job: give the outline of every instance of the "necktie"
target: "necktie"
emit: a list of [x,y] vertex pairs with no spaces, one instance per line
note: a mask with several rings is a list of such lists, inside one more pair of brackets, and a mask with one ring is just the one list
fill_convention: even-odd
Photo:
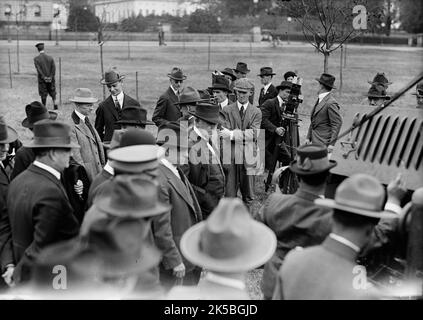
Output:
[[116,96],[115,105],[116,108],[119,112],[121,110],[121,106]]
[[240,116],[243,121],[244,117],[244,105],[242,105],[239,112],[240,112]]
[[96,138],[95,131],[93,130],[95,130],[92,125],[91,122],[90,122],[88,117],[85,117],[85,123],[89,129],[91,133],[92,134],[94,139]]

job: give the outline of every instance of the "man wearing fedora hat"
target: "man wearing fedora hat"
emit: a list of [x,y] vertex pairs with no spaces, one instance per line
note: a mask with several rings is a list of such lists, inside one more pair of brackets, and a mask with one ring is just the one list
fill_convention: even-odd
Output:
[[14,256],[17,263],[14,273],[15,282],[25,281],[28,275],[25,265],[36,257],[42,248],[50,244],[73,237],[79,232],[79,225],[75,216],[64,187],[61,182],[61,174],[65,168],[69,166],[69,161],[72,148],[80,148],[71,142],[70,125],[48,119],[39,121],[34,124],[34,139],[24,147],[33,149],[36,158],[34,162],[23,172],[12,181],[9,188],[7,201],[8,205],[8,211],[13,237],[13,246]]
[[193,126],[193,115],[189,112],[195,112],[197,102],[204,101],[208,101],[208,99],[202,99],[199,92],[195,88],[191,87],[185,87],[181,94],[178,102],[175,102],[175,106],[180,109],[182,116],[177,121],[188,121],[189,126]]
[[374,85],[381,85],[383,86],[386,91],[388,87],[388,86],[392,84],[393,83],[389,81],[384,72],[378,72],[375,76],[372,81],[368,81],[369,84]]
[[386,90],[384,86],[381,84],[373,84],[370,88],[367,95],[369,105],[372,106],[381,107],[388,99],[389,101],[391,97],[386,94]]
[[196,267],[184,258],[180,252],[180,240],[183,233],[192,226],[202,220],[202,212],[195,193],[191,184],[183,171],[183,165],[187,164],[189,159],[188,142],[183,140],[188,138],[188,127],[182,122],[169,122],[160,126],[156,143],[167,149],[167,155],[160,160],[159,171],[160,199],[165,203],[171,205],[170,218],[171,233],[176,250],[169,246],[169,251],[168,258],[163,260],[160,266],[160,272],[161,282],[164,287],[168,289],[178,283],[183,283],[189,285],[197,284],[201,273],[201,269]]
[[154,125],[153,121],[147,121],[147,111],[143,108],[136,106],[127,106],[122,109],[121,116],[120,120],[115,123],[117,128],[123,129],[132,128],[138,128],[145,129],[146,125]]
[[45,53],[44,48],[44,43],[37,43],[35,46],[38,48],[39,55],[34,58],[34,64],[37,71],[38,77],[38,89],[43,105],[46,106],[47,95],[50,95],[53,101],[54,109],[58,109],[56,102],[55,74],[55,63],[53,58]]
[[[247,75],[250,71],[248,68],[246,63],[242,62],[238,62],[235,69],[233,69],[235,75],[237,79],[242,79],[247,77]],[[252,87],[250,91],[251,91],[251,93],[249,97],[249,101],[252,105],[254,103],[254,99],[255,89],[253,84],[251,82]],[[234,83],[233,89],[235,88],[236,84]],[[237,92],[238,91],[235,91],[235,95]]]
[[[212,93],[216,101],[219,106],[219,110],[222,111],[225,107],[231,103],[235,102],[236,101],[229,100],[229,94],[233,93],[232,92],[230,88],[230,83],[225,76],[219,75],[217,75],[213,77],[213,81],[212,86],[208,88]],[[235,98],[233,95],[232,99]]]
[[208,219],[188,229],[183,235],[181,241],[181,250],[184,256],[194,264],[202,267],[207,270],[205,277],[201,279],[197,287],[175,287],[169,292],[168,299],[194,299],[217,300],[250,300],[246,287],[246,272],[264,264],[274,253],[276,246],[276,238],[273,232],[266,226],[252,219],[247,209],[240,199],[223,198],[211,214]]
[[160,96],[158,100],[152,117],[152,121],[159,127],[163,124],[169,121],[177,121],[183,116],[178,106],[174,104],[179,101],[183,88],[183,82],[188,78],[179,67],[174,67],[168,75],[170,83],[169,88]]
[[319,144],[301,145],[297,151],[297,159],[290,164],[290,170],[298,176],[299,186],[295,194],[283,194],[276,192],[270,195],[263,206],[260,219],[275,232],[278,242],[277,249],[274,255],[266,264],[264,268],[262,282],[262,290],[265,299],[272,299],[277,273],[287,253],[297,246],[305,247],[320,244],[330,232],[331,222],[331,213],[329,209],[316,206],[314,200],[324,196],[329,170],[335,166],[336,162],[328,159],[327,148]]
[[17,132],[11,127],[7,125],[3,116],[0,116],[0,273],[5,281],[6,282],[0,281],[0,291],[5,287],[5,283],[11,286],[15,260],[13,256],[12,237],[11,230],[7,208],[7,194],[10,181],[3,164],[2,161],[6,158],[10,143],[14,141],[18,138]]
[[250,207],[254,198],[254,176],[257,172],[257,169],[261,168],[262,163],[259,161],[254,164],[247,162],[247,157],[254,155],[255,139],[260,129],[262,117],[260,109],[255,107],[248,101],[248,97],[251,95],[252,85],[250,81],[246,79],[238,79],[234,89],[237,93],[237,101],[223,109],[225,120],[224,128],[218,133],[223,139],[223,149],[230,144],[230,162],[222,161],[228,170],[227,175],[225,196],[230,197],[237,197],[238,189],[240,189],[244,203]]
[[263,88],[261,88],[259,98],[259,106],[260,106],[267,100],[275,98],[278,94],[278,90],[276,89],[272,83],[272,79],[275,74],[272,69],[271,67],[262,67],[260,70],[260,74],[258,75],[260,78]]
[[314,201],[318,205],[333,209],[333,224],[331,232],[321,245],[299,250],[293,250],[287,255],[278,275],[277,282],[274,294],[274,299],[323,299],[327,300],[342,299],[354,300],[361,299],[376,299],[382,297],[379,291],[363,283],[363,279],[357,281],[357,268],[356,259],[360,251],[370,241],[374,228],[382,218],[396,218],[394,213],[383,211],[385,193],[383,187],[376,178],[363,174],[354,174],[340,184],[336,191],[335,200],[318,198]]
[[189,161],[188,165],[183,166],[185,175],[187,176],[195,192],[202,211],[203,219],[207,218],[211,212],[217,205],[220,199],[224,196],[225,190],[225,174],[220,159],[220,146],[218,138],[217,126],[221,122],[220,118],[219,105],[203,102],[197,104],[195,112],[190,112],[195,118],[195,124],[188,132]]
[[335,142],[342,125],[342,117],[340,113],[340,106],[333,96],[331,91],[336,88],[334,85],[335,77],[327,73],[323,73],[320,78],[316,79],[319,83],[318,98],[311,112],[311,121],[306,138],[308,143],[319,143],[327,146],[330,154],[334,147]]
[[71,132],[72,141],[81,147],[77,149],[73,149],[72,156],[75,161],[84,166],[90,180],[91,181],[102,169],[105,163],[105,159],[104,148],[98,133],[94,128],[89,118],[94,106],[98,99],[94,97],[92,91],[87,88],[79,88],[74,91],[74,96],[68,100],[74,103],[74,110],[71,115],[71,117],[73,124]]
[[107,142],[111,140],[115,126],[115,122],[121,119],[122,109],[127,106],[140,106],[139,102],[129,96],[123,92],[123,80],[125,76],[119,73],[120,72],[114,67],[104,73],[104,78],[99,82],[102,84],[107,86],[111,95],[100,103],[96,111],[95,127],[102,141]]
[[423,81],[419,82],[416,87],[416,92],[414,93],[411,94],[414,95],[415,95],[417,100],[417,108],[423,108]]
[[259,106],[262,113],[262,119],[261,128],[265,130],[265,168],[268,170],[273,170],[277,162],[271,161],[275,159],[281,161],[283,165],[288,165],[290,160],[290,156],[283,141],[279,144],[278,155],[276,159],[274,154],[277,140],[281,140],[281,138],[277,139],[278,137],[283,137],[286,129],[281,126],[282,122],[282,115],[285,109],[286,103],[290,94],[292,83],[288,81],[282,81],[281,84],[276,87],[278,93],[276,97],[269,99]]

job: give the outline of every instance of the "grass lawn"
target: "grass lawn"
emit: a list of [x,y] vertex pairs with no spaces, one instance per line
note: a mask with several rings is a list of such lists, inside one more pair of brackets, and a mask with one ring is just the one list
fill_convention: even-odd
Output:
[[[169,85],[167,75],[173,66],[180,66],[188,76],[185,85],[203,89],[211,85],[211,72],[216,69],[221,70],[226,67],[234,67],[238,61],[245,61],[251,70],[250,77],[256,85],[256,102],[260,88],[260,82],[257,75],[261,66],[271,66],[276,74],[273,84],[279,84],[287,70],[296,70],[304,80],[303,85],[304,102],[299,109],[302,121],[300,125],[300,135],[303,139],[309,123],[309,113],[316,99],[317,83],[314,79],[322,73],[324,58],[308,45],[298,44],[286,45],[276,48],[269,47],[268,44],[255,44],[251,56],[249,45],[232,43],[212,46],[210,70],[207,70],[207,45],[190,45],[183,49],[181,45],[170,44],[166,47],[135,45],[131,47],[131,59],[127,58],[127,44],[106,43],[104,47],[104,69],[116,65],[126,77],[124,81],[125,92],[136,98],[135,71],[139,76],[139,95],[141,105],[148,110],[148,117],[151,118],[157,98]],[[414,48],[359,46],[348,45],[347,65],[343,72],[343,86],[342,93],[336,92],[337,99],[344,110],[352,104],[366,103],[364,95],[370,87],[367,81],[372,79],[376,72],[385,72],[392,84],[388,90],[388,94],[393,94],[423,69],[422,49]],[[20,74],[16,73],[16,42],[9,44],[3,40],[0,47],[0,63],[3,67],[0,76],[0,86],[2,101],[0,109],[9,124],[16,128],[22,141],[28,140],[30,134],[20,124],[25,117],[25,104],[39,99],[33,58],[37,53],[33,43],[28,41],[22,43],[20,49]],[[68,100],[72,95],[74,89],[80,87],[88,87],[102,100],[103,90],[99,82],[101,77],[100,73],[99,50],[96,45],[79,42],[79,49],[71,42],[60,46],[46,45],[46,52],[55,58],[58,71],[60,56],[62,63],[62,104],[59,111],[59,119],[69,121],[73,109]],[[249,290],[253,299],[261,298],[259,283],[261,276],[261,270],[257,270],[249,274]],[[337,77],[335,85],[339,86],[339,51],[330,56],[329,72]],[[257,211],[266,195],[263,190],[263,178],[257,178],[256,190],[258,199],[254,207]],[[415,105],[415,97],[407,93],[394,104],[398,106]],[[8,69],[8,48],[11,52],[13,76],[13,89],[10,89]],[[57,70],[56,77],[56,86],[59,87]],[[47,105],[52,108],[50,98]]]

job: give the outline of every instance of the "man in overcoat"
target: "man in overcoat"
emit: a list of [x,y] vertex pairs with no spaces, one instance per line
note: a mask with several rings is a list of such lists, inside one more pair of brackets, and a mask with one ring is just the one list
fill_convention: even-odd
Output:
[[55,63],[53,58],[44,52],[44,43],[39,43],[35,45],[39,51],[39,55],[34,58],[34,63],[37,71],[38,77],[38,89],[41,100],[44,106],[46,106],[47,95],[50,95],[53,101],[54,109],[58,109],[56,102],[55,74]]

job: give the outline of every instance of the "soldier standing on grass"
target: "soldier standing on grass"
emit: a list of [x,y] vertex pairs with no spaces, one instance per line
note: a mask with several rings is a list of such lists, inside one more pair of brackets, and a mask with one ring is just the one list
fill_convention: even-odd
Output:
[[40,54],[34,58],[34,63],[37,71],[38,77],[38,88],[42,103],[45,107],[46,105],[47,96],[50,95],[53,101],[54,109],[58,109],[56,102],[55,74],[55,63],[53,58],[44,52],[44,43],[38,43],[34,46],[36,46]]

